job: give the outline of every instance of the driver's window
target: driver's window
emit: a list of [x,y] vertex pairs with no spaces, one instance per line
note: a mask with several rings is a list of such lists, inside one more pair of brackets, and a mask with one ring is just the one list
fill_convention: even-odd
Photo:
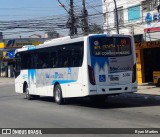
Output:
[[20,71],[21,69],[21,58],[20,54],[17,54],[16,57],[16,64],[15,68],[16,66],[16,71]]

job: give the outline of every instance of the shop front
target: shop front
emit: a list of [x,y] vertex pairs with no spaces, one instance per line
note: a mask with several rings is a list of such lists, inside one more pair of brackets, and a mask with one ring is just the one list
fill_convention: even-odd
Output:
[[13,77],[14,75],[15,59],[14,60],[15,56],[15,50],[19,48],[21,48],[26,45],[35,45],[35,46],[40,44],[44,42],[47,39],[40,38],[42,39],[18,39],[8,40],[4,40],[4,42],[0,43],[0,77]]
[[0,42],[0,77],[6,77],[8,72],[7,65],[8,64],[7,61],[3,60],[6,58],[4,58],[5,44],[4,42]]
[[138,82],[139,84],[144,83],[155,83],[155,78],[157,79],[156,81],[158,81],[158,75],[160,71],[160,41],[153,41],[149,42],[135,43],[136,49],[137,64],[137,68]]

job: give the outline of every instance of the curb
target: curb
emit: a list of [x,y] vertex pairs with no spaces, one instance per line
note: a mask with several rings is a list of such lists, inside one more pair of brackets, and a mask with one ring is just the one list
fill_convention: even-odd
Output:
[[138,86],[138,90],[140,90],[151,89],[156,88],[156,86],[144,87],[142,87]]

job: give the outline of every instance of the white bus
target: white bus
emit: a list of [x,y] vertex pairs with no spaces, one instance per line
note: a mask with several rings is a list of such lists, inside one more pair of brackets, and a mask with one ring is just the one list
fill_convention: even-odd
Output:
[[97,34],[93,34],[84,37],[74,38],[67,37],[50,40],[43,43],[37,46],[26,46],[16,51],[15,60],[16,58],[15,81],[15,89],[17,93],[25,93],[27,99],[31,99],[32,97],[43,96],[49,96],[54,97],[56,103],[62,104],[66,98],[79,97],[84,97],[88,96],[92,99],[99,101],[105,101],[106,96],[137,91],[136,64],[134,41],[132,37],[128,35],[115,35]]

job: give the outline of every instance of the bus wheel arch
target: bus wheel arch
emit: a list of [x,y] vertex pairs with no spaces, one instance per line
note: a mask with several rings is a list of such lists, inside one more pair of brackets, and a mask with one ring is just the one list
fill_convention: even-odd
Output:
[[23,85],[23,93],[27,92],[26,91],[26,89],[28,86],[27,82],[25,81]]
[[31,100],[33,96],[31,95],[30,94],[28,89],[28,85],[26,81],[25,81],[23,85],[23,93],[25,93],[26,99]]
[[53,90],[54,94],[53,92],[54,96],[55,102],[60,105],[64,104],[64,99],[62,94],[62,90],[60,85],[57,81],[54,85],[54,92]]

